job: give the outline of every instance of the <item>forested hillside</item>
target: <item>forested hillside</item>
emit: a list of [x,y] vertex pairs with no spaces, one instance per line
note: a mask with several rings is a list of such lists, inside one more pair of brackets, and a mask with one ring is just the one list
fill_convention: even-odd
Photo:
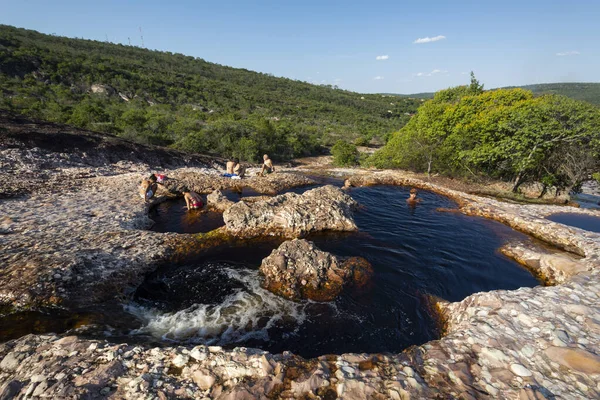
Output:
[[0,107],[44,120],[65,123],[92,130],[108,132],[143,143],[163,145],[194,152],[233,156],[249,161],[257,161],[263,152],[272,153],[275,159],[286,159],[315,153],[339,139],[367,141],[378,140],[405,125],[420,104],[420,100],[354,93],[329,86],[319,86],[241,69],[230,68],[188,56],[110,43],[45,35],[34,31],[0,25]]
[[[501,89],[508,89],[521,88],[532,92],[534,95],[538,96],[546,94],[554,94],[563,95],[577,100],[586,101],[593,104],[600,105],[600,83],[548,83],[546,84],[540,84],[505,87]],[[397,96],[418,99],[432,99],[436,93],[430,92],[420,93],[405,95],[399,95]]]

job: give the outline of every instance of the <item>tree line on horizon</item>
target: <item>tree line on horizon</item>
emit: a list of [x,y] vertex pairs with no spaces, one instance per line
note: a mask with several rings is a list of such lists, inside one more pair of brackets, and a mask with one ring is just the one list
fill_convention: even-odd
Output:
[[362,143],[383,143],[385,137],[403,126],[417,110],[421,100],[351,92],[328,85],[317,85],[207,62],[199,58],[117,44],[53,36],[0,24],[0,108],[6,109],[43,120],[69,124],[96,131],[112,133],[138,142],[171,147],[186,151],[238,158],[252,162],[259,161],[263,153],[271,154],[275,160],[288,160],[295,157],[318,154],[341,138]]

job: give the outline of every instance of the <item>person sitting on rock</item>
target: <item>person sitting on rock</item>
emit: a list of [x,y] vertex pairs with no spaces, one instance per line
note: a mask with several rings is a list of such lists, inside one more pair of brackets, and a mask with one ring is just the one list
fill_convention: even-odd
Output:
[[236,162],[234,159],[230,159],[226,164],[226,174],[233,175],[234,173],[234,168],[236,164]]
[[182,190],[186,204],[188,210],[197,209],[202,209],[204,205],[204,204],[200,196],[200,195],[195,192],[190,190],[187,187]]
[[233,172],[234,176],[238,176],[240,178],[244,178],[246,170],[244,166],[242,166],[238,161],[235,165],[234,169],[233,167]]
[[263,176],[266,174],[270,174],[274,172],[275,172],[275,168],[271,160],[267,154],[266,153],[263,157],[263,161],[264,160],[260,175]]
[[148,202],[156,193],[158,185],[157,184],[157,177],[152,173],[149,178],[144,180],[140,183],[139,192],[140,195],[145,202]]
[[409,205],[413,206],[420,202],[422,200],[417,198],[417,191],[415,188],[411,188],[409,196],[410,197],[406,200]]

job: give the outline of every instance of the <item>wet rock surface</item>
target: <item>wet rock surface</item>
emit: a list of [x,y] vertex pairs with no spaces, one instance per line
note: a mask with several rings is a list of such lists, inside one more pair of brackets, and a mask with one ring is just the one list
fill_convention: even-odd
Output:
[[233,235],[247,238],[259,236],[268,236],[301,237],[313,232],[324,231],[355,231],[357,228],[352,215],[353,209],[357,206],[356,202],[339,188],[329,185],[307,191],[300,195],[293,193],[286,193],[267,200],[250,203],[243,201],[237,203],[225,211],[224,216],[227,231]]
[[[444,337],[398,354],[359,354],[325,355],[307,361],[288,352],[275,355],[258,350],[239,348],[232,350],[204,346],[156,347],[85,339],[66,335],[29,335],[0,344],[0,398],[215,398],[219,399],[270,398],[418,399],[423,398],[544,398],[587,399],[600,397],[599,349],[600,345],[600,235],[549,221],[543,217],[565,209],[557,206],[511,204],[455,191],[414,178],[411,174],[395,171],[334,170],[330,172],[349,177],[352,185],[389,184],[414,186],[447,195],[460,203],[460,212],[492,218],[573,254],[546,252],[525,244],[515,244],[510,251],[533,271],[551,278],[557,285],[473,294],[459,303],[438,304],[446,324]],[[62,129],[21,119],[0,131],[1,173],[0,228],[0,302],[12,308],[34,308],[42,304],[60,304],[69,308],[122,296],[172,253],[200,247],[207,238],[144,231],[151,222],[147,217],[148,207],[137,195],[137,183],[157,165],[125,157],[95,166],[76,159],[88,150],[69,151],[68,139],[56,149],[30,142],[41,129],[58,135]],[[233,182],[220,177],[220,171],[199,160],[195,165],[165,167],[167,175],[211,192]],[[336,199],[341,210],[350,210],[350,204],[334,187],[319,193],[318,218],[326,218],[330,204],[324,197]],[[274,214],[244,231],[244,218],[236,219],[233,231],[241,235],[263,234],[281,226],[272,222]],[[289,179],[278,180],[279,173],[265,178],[252,178],[258,187],[275,190],[282,185],[303,180],[292,172]],[[310,224],[285,226],[288,232],[300,234],[319,223],[300,205],[297,218],[284,216],[287,221],[308,220]],[[240,206],[239,215],[256,221],[268,202],[251,204],[238,203],[226,212]],[[302,205],[305,200],[286,198],[272,207],[283,211],[286,203]],[[110,155],[92,145],[89,151],[97,161]],[[174,194],[160,190],[156,202]],[[568,209],[572,212],[599,215],[592,210]],[[350,217],[341,226],[352,227]],[[18,135],[29,132],[21,141]]]
[[311,242],[301,239],[297,239],[290,241],[286,241],[276,249],[266,258],[262,262],[260,269],[263,279],[261,286],[266,289],[280,296],[293,300],[308,299],[318,301],[330,301],[337,297],[345,286],[353,283],[361,285],[365,284],[373,273],[372,268],[366,260],[357,258],[342,260],[331,254],[320,250]]

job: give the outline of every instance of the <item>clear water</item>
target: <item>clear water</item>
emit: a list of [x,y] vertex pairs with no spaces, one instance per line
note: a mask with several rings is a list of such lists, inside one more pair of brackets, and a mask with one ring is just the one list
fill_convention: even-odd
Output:
[[155,340],[215,344],[231,347],[237,346],[258,347],[274,352],[286,350],[308,357],[331,353],[356,352],[395,352],[439,337],[439,331],[427,305],[427,296],[432,295],[451,301],[458,301],[475,292],[536,286],[538,282],[516,263],[501,255],[497,250],[506,240],[523,236],[502,225],[488,220],[450,212],[439,212],[436,208],[452,208],[456,205],[447,198],[428,192],[420,191],[421,203],[414,207],[407,205],[408,188],[381,186],[353,189],[349,192],[363,207],[354,215],[360,232],[351,234],[324,233],[310,237],[320,249],[342,256],[362,256],[372,264],[375,271],[371,284],[359,289],[348,289],[336,300],[328,303],[294,302],[280,298],[260,288],[258,269],[261,261],[280,243],[277,239],[225,248],[181,265],[169,265],[152,273],[136,293],[135,301],[127,305],[127,310],[142,321],[140,328],[130,332],[135,337],[147,336]]

